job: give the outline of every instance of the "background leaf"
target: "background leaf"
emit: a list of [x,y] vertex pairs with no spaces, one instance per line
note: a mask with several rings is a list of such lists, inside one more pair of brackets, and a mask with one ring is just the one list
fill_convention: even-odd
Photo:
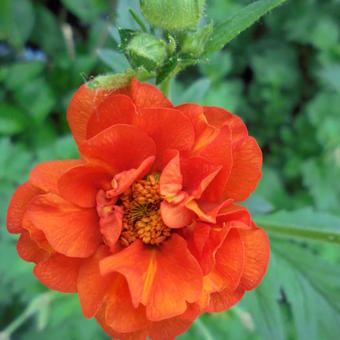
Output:
[[223,22],[219,24],[215,27],[212,35],[206,46],[206,54],[212,53],[217,51],[221,49],[230,41],[234,38],[244,30],[250,26],[262,16],[269,11],[282,4],[286,0],[259,0],[243,8],[235,14]]

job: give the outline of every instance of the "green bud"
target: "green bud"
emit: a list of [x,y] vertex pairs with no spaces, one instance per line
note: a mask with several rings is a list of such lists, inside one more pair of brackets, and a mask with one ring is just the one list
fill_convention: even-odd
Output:
[[139,67],[143,66],[147,70],[151,71],[161,66],[165,60],[167,56],[167,47],[166,42],[152,35],[145,33],[139,33],[133,37],[126,47],[127,56],[131,64],[135,67]]
[[205,46],[209,39],[213,31],[213,24],[212,21],[209,25],[202,27],[198,29],[194,32],[187,32],[184,37],[181,48],[181,52],[186,55],[188,55],[191,57],[197,57],[201,55],[204,51]]
[[148,22],[154,26],[160,27],[166,30],[171,31],[181,30],[197,26],[203,11],[205,0],[140,0],[140,6],[143,15]]

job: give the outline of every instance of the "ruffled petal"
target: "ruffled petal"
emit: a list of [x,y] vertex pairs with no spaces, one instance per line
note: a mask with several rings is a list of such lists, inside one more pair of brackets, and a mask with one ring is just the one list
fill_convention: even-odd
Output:
[[33,199],[26,212],[28,219],[33,223],[35,227],[43,231],[48,241],[56,251],[67,256],[74,257],[89,257],[94,253],[101,241],[98,222],[98,217],[95,209],[82,209],[72,204],[53,194],[47,194],[45,195],[40,195]]
[[112,189],[107,192],[108,197],[115,197],[119,195],[125,191],[136,181],[144,177],[150,170],[155,159],[154,155],[143,160],[140,165],[136,169],[132,169],[126,170],[115,175],[112,184]]
[[166,98],[158,88],[152,85],[145,83],[141,83],[135,78],[131,80],[129,91],[129,94],[137,107],[140,109],[142,108],[155,107],[166,107],[170,108],[173,107],[172,103]]
[[175,157],[170,160],[163,170],[160,176],[159,185],[159,190],[161,195],[169,199],[173,198],[181,191],[183,178],[181,173],[179,152],[177,151]]
[[22,230],[22,220],[28,205],[33,198],[43,192],[38,188],[34,187],[30,182],[26,182],[18,187],[14,193],[11,199],[7,212],[7,229],[9,233],[20,233]]
[[237,229],[231,229],[225,239],[217,250],[215,257],[215,265],[213,270],[209,273],[207,277],[212,287],[210,290],[216,292],[222,291],[222,290],[227,288],[231,292],[236,290],[239,285],[244,270],[245,258],[245,249],[240,235]]
[[83,313],[86,318],[91,318],[94,316],[101,306],[104,298],[110,286],[115,278],[115,274],[101,275],[99,268],[99,261],[112,253],[105,246],[101,246],[92,257],[84,261],[80,268],[77,283],[77,287],[79,298]]
[[56,161],[50,161],[41,163],[34,167],[30,174],[30,182],[35,186],[46,192],[50,192],[58,194],[58,181],[61,176],[68,171],[73,168],[84,164],[84,162],[80,160],[58,160]]
[[66,200],[82,207],[87,208],[94,207],[96,203],[96,195],[98,191],[103,188],[109,188],[112,176],[106,169],[89,165],[82,165],[73,168],[62,175],[58,182],[58,190],[61,196]]
[[47,259],[43,261],[38,263],[34,268],[33,272],[39,281],[49,288],[56,291],[68,293],[73,293],[77,292],[77,280],[79,269],[82,263],[82,260],[78,258],[70,258],[57,253],[52,255]]
[[247,208],[246,207],[235,204],[231,204],[226,206],[219,211],[217,218],[217,224],[228,223],[228,222],[237,221],[241,222],[249,226],[251,226],[252,221],[251,218],[250,214]]
[[136,111],[135,105],[129,97],[125,95],[113,95],[108,97],[102,102],[98,106],[91,116],[88,121],[87,128],[87,139],[91,138],[105,129],[113,125],[118,124],[132,124],[133,121],[136,114],[135,109]]
[[225,125],[227,125],[230,127],[232,134],[232,140],[233,148],[237,146],[242,140],[248,136],[248,132],[246,127],[242,120],[237,116],[232,114],[224,109],[217,107],[210,107],[204,106],[204,114],[210,124],[218,128],[220,128]]
[[255,228],[251,230],[244,230],[238,229],[244,244],[245,254],[245,262],[244,271],[240,283],[239,287],[244,290],[251,290],[257,287],[257,286],[261,281],[266,272],[268,265],[269,261],[270,253],[269,241],[267,235],[263,229]]
[[229,197],[233,198],[237,201],[243,201],[248,198],[250,194],[254,191],[261,177],[262,157],[262,153],[255,139],[251,137],[249,137],[240,144],[233,152],[233,165],[225,190],[225,194]]
[[221,202],[215,203],[200,202],[195,200],[192,198],[185,203],[186,207],[191,211],[196,214],[201,221],[215,224],[216,223],[216,219],[220,211],[224,208],[232,204],[233,200],[231,199],[227,199]]
[[86,84],[84,84],[78,89],[72,97],[67,110],[67,120],[72,133],[75,140],[78,145],[85,140],[87,136],[87,128],[89,119],[96,110],[99,104],[112,94],[112,91],[102,90],[92,90],[88,88]]
[[23,231],[20,236],[18,240],[16,248],[17,248],[18,255],[25,261],[37,263],[40,262],[48,256],[48,253],[44,250],[38,246],[38,244],[31,239],[28,232],[27,231]]
[[186,243],[180,236],[173,234],[171,238],[165,242],[158,249],[145,247],[141,241],[137,241],[119,253],[102,260],[100,264],[101,272],[104,274],[112,272],[118,272],[125,276],[128,283],[134,307],[141,303],[146,306],[146,313],[149,320],[157,321],[176,316],[181,314],[187,309],[187,302],[194,302],[200,297],[202,286],[202,274],[199,266],[197,262],[187,249]]
[[139,128],[144,131],[155,141],[157,148],[157,160],[168,149],[176,149],[179,151],[188,151],[193,147],[195,135],[193,127],[189,119],[178,110],[166,108],[150,108],[148,109],[141,109],[137,118],[136,123]]
[[175,108],[185,114],[185,116],[189,118],[194,128],[195,132],[195,139],[196,141],[200,139],[200,137],[207,128],[208,126],[208,122],[204,114],[204,112],[203,107],[197,104],[188,103],[180,105]]
[[231,292],[227,289],[223,290],[223,291],[210,294],[208,301],[208,305],[205,311],[209,313],[213,313],[225,311],[227,310],[239,302],[242,298],[244,294],[244,290],[240,289],[234,290],[236,291]]
[[191,196],[197,199],[201,197],[203,193],[209,185],[214,179],[222,168],[222,166],[217,166],[209,162],[205,159],[201,157],[193,157],[188,159],[183,159],[181,163],[181,167],[183,175],[183,186],[185,191]]
[[190,224],[193,220],[194,216],[193,212],[189,210],[186,206],[184,201],[177,204],[169,203],[164,200],[161,204],[160,211],[162,219],[165,225],[171,228],[181,228],[186,226]]
[[128,285],[124,277],[120,274],[116,274],[115,280],[112,283],[111,287],[106,300],[106,307],[105,318],[106,322],[114,331],[123,333],[139,331],[147,326],[148,322],[146,316],[145,307],[140,304],[136,309],[132,304],[131,297]]
[[113,173],[118,173],[125,170],[136,168],[147,158],[156,154],[156,147],[154,142],[146,133],[135,127],[127,125],[119,124],[111,127],[103,131],[82,144],[79,148],[81,155],[87,159],[102,162],[111,167]]
[[[100,215],[100,219],[99,223],[100,227],[100,231],[106,244],[107,244],[112,252],[116,248],[116,244],[120,236],[123,226],[123,212],[121,206],[114,206],[110,208],[108,213],[103,213]],[[104,210],[105,212],[105,207]]]
[[184,231],[184,236],[187,242],[188,247],[191,252],[195,257],[199,263],[202,269],[203,274],[206,275],[212,271],[215,265],[215,257],[216,253],[228,234],[231,227],[227,226],[222,228],[216,227],[203,223],[199,222],[194,227],[192,230],[188,229],[189,230]]
[[214,202],[218,201],[222,199],[224,190],[231,172],[232,166],[233,164],[231,132],[229,126],[224,126],[220,129],[216,130],[213,134],[208,136],[200,141],[199,145],[196,145],[193,152],[193,156],[197,156],[202,157],[217,166],[222,166],[222,168],[205,191],[202,198]]

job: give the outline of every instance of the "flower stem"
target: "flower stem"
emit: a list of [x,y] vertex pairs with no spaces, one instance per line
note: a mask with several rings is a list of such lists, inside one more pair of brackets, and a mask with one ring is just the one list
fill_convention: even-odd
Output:
[[10,336],[30,318],[37,313],[46,305],[50,303],[57,295],[55,292],[48,292],[39,295],[31,301],[22,314],[21,314],[7,326],[4,330],[0,332],[0,340],[6,339],[10,339]]
[[160,89],[164,95],[164,96],[168,97],[170,96],[171,84],[172,78],[170,77],[168,78],[161,83],[159,87],[160,87]]
[[261,219],[262,218],[254,218],[254,222],[261,227],[267,232],[277,236],[289,238],[293,237],[297,237],[303,239],[318,241],[324,241],[324,242],[340,244],[340,234],[330,231],[319,229],[318,230],[311,228],[299,228],[298,226],[287,224],[281,224],[273,222],[269,222]]

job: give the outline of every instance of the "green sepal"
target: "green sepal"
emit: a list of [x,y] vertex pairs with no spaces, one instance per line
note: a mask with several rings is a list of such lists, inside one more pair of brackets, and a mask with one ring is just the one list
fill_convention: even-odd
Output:
[[193,32],[186,32],[184,36],[182,44],[181,49],[182,54],[187,55],[191,57],[197,57],[201,55],[204,51],[206,45],[213,32],[213,23],[211,20],[211,24],[199,28]]
[[164,62],[167,56],[167,46],[164,40],[158,38],[152,35],[145,33],[139,33],[134,36],[130,41],[126,47],[125,52],[132,66],[136,68],[143,67],[148,70],[152,71],[160,67]]

